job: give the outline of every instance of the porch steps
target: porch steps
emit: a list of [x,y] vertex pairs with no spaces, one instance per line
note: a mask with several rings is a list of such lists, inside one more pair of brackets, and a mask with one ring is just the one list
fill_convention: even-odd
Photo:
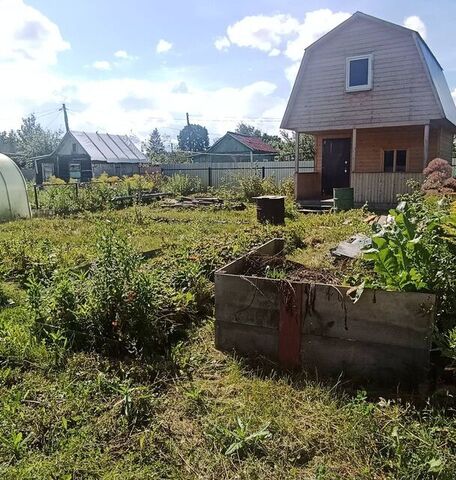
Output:
[[321,200],[323,199],[313,200],[302,200],[297,202],[298,211],[305,214],[314,213],[319,214],[328,212],[334,209],[334,199],[327,199]]

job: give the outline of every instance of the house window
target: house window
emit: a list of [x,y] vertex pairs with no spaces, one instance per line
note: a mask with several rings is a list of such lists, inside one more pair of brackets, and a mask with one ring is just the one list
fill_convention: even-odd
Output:
[[76,143],[73,143],[72,146],[72,153],[76,153],[77,151],[77,147]]
[[364,55],[362,56],[347,57],[346,62],[346,92],[356,91],[368,90],[372,89],[372,71],[373,55]]
[[69,166],[69,175],[70,179],[75,179],[80,180],[81,176],[81,167],[80,163],[70,163]]
[[407,150],[385,150],[383,153],[383,172],[406,172],[407,158]]

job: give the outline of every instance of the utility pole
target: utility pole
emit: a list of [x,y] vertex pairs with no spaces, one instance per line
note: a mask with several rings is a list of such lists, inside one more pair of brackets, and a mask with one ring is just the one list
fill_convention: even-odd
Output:
[[189,115],[188,111],[186,114],[187,126],[190,126]]
[[64,120],[65,124],[66,132],[69,132],[70,129],[69,128],[68,116],[66,106],[64,102],[61,109],[58,110],[63,111],[64,116]]

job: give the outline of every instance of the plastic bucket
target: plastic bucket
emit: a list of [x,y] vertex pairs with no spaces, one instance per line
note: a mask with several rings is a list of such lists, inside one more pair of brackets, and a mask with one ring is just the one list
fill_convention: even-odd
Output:
[[354,188],[334,188],[333,190],[334,206],[336,210],[349,210],[354,208]]

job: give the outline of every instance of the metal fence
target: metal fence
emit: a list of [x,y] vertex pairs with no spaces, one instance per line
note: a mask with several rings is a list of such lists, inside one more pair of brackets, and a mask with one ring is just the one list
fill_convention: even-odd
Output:
[[[161,165],[161,171],[164,175],[171,176],[179,174],[198,177],[204,187],[218,187],[231,184],[240,177],[247,177],[252,175],[256,175],[262,178],[273,178],[275,182],[280,183],[288,178],[293,177],[295,170],[295,161],[286,161],[284,162],[232,162],[177,164],[165,164]],[[299,172],[310,172],[314,171],[314,161],[303,160],[299,162]]]

